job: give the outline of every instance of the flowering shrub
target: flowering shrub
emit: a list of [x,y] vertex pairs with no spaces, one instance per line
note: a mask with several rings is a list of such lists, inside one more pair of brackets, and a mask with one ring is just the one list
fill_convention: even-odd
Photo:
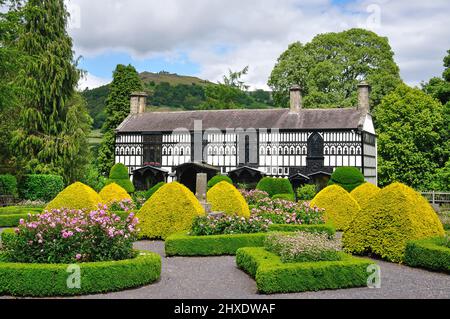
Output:
[[252,214],[269,220],[276,224],[321,224],[325,223],[324,214],[324,210],[316,207],[310,207],[308,202],[300,203],[279,199],[264,198],[260,200],[256,208],[252,208]]
[[125,199],[120,201],[112,203],[112,204],[110,207],[110,211],[116,212],[121,211],[127,212],[132,211],[136,209],[136,206],[134,202],[130,199]]
[[270,220],[256,216],[252,216],[248,219],[234,215],[230,216],[223,215],[215,216],[203,216],[195,218],[191,228],[190,235],[197,236],[217,235],[224,234],[235,234],[252,233],[267,232],[270,224],[271,224]]
[[243,195],[249,206],[250,205],[255,205],[257,206],[262,199],[264,199],[269,198],[269,194],[267,192],[255,189],[254,190],[250,190],[240,189],[241,194]]
[[340,259],[339,251],[340,247],[339,242],[333,239],[329,239],[328,234],[323,233],[296,232],[296,233],[287,235],[279,233],[273,233],[268,235],[265,242],[265,249],[282,257],[281,258],[282,262],[297,262],[320,261],[334,261]]
[[22,219],[19,226],[15,231],[16,235],[3,242],[4,250],[10,262],[33,263],[65,263],[121,260],[136,257],[132,245],[136,238],[137,231],[136,226],[138,221],[132,212],[125,221],[113,214],[108,214],[106,205],[89,213],[81,210],[54,210],[35,215],[29,215],[26,221]]

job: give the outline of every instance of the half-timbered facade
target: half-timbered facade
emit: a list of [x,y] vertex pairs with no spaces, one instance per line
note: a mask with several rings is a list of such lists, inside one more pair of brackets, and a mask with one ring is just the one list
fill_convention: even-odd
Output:
[[376,136],[369,109],[369,86],[363,82],[359,87],[359,99],[358,106],[354,108],[318,109],[303,109],[300,87],[294,87],[291,92],[291,109],[245,110],[191,111],[175,112],[145,112],[145,94],[135,93],[131,99],[131,114],[117,129],[115,153],[115,161],[125,164],[129,168],[130,176],[135,171],[148,167],[167,172],[169,179],[176,178],[177,168],[184,164],[194,162],[203,163],[216,168],[224,175],[243,167],[248,167],[264,175],[287,178],[300,175],[306,178],[318,173],[331,174],[336,167],[345,166],[353,166],[359,168],[369,182],[377,184],[377,145]]

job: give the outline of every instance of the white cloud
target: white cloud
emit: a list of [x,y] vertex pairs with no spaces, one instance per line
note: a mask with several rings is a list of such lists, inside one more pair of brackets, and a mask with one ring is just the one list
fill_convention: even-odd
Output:
[[[278,56],[294,41],[308,42],[318,33],[343,30],[352,27],[364,26],[372,29],[380,35],[389,37],[392,48],[396,54],[395,58],[401,69],[402,78],[411,85],[442,73],[442,59],[450,45],[450,29],[447,24],[450,1],[444,0],[425,1],[421,0],[367,0],[351,2],[344,7],[333,6],[330,0],[230,0],[226,1],[218,0],[126,0],[71,0],[72,5],[80,6],[79,27],[70,29],[78,53],[87,57],[114,50],[123,50],[138,58],[166,55],[171,56],[184,51],[192,61],[200,65],[200,76],[213,81],[220,80],[228,68],[238,70],[249,64],[251,70],[246,80],[254,87],[264,87]],[[233,48],[224,52],[216,50],[218,45]]]
[[89,73],[86,73],[80,80],[78,83],[78,90],[82,91],[83,90],[87,88],[91,89],[96,88],[102,86],[111,82],[111,79],[100,78]]

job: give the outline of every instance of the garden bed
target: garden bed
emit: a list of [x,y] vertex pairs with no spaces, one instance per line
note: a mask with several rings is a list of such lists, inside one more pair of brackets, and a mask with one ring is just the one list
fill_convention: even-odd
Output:
[[85,263],[78,264],[81,269],[80,288],[69,289],[67,283],[68,277],[72,274],[68,270],[69,265],[65,264],[34,264],[12,263],[5,261],[4,256],[0,255],[0,295],[24,296],[38,297],[61,296],[66,296],[90,294],[103,293],[122,290],[141,286],[149,284],[159,279],[161,271],[161,257],[157,254],[145,251],[140,251],[138,256],[132,259],[117,261]]
[[33,214],[37,214],[43,212],[43,208],[30,207],[12,206],[6,207],[0,207],[0,227],[15,227],[19,225],[20,219],[26,219],[29,213]]
[[[200,236],[191,236],[184,232],[183,233],[175,234],[168,237],[165,242],[165,251],[167,256],[208,256],[231,255],[235,255],[238,249],[244,247],[259,247],[263,246],[268,233],[235,234]],[[291,232],[294,231],[325,232],[331,236],[335,233],[334,228],[329,225],[324,224],[322,225],[271,225],[269,229],[275,231]]]
[[411,241],[407,243],[405,254],[405,263],[412,267],[419,267],[437,271],[442,271],[450,274],[450,249],[444,245],[445,238],[436,237],[438,238],[433,238]]
[[282,263],[280,257],[268,251],[261,247],[249,247],[239,249],[236,254],[236,262],[239,267],[255,279],[257,287],[259,292],[265,294],[313,291],[328,289],[337,289],[366,286],[368,276],[367,267],[374,263],[367,259],[356,257],[343,253],[339,253],[342,259],[338,261],[320,261],[308,262]]

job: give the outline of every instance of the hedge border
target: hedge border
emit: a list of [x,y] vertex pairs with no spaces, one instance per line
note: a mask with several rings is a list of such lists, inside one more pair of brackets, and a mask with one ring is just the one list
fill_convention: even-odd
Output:
[[325,289],[337,289],[366,286],[369,274],[367,271],[368,266],[374,264],[371,260],[352,256],[341,252],[342,259],[338,261],[326,261],[294,263],[282,263],[279,256],[267,251],[262,247],[248,247],[237,250],[236,259],[237,266],[254,278],[259,292],[264,294],[287,293],[324,290]]
[[[27,218],[29,213],[36,214],[44,210],[43,208],[39,208],[25,207],[23,208],[24,212],[22,213],[18,213],[10,214],[4,213],[5,207],[1,208],[0,211],[0,227],[16,227],[19,225],[20,219],[25,219]],[[10,207],[6,207],[7,208],[20,208],[20,206],[8,206]]]
[[81,289],[71,289],[67,288],[67,280],[72,272],[68,272],[68,264],[33,264],[13,263],[5,262],[4,257],[0,256],[0,295],[7,295],[23,297],[36,297],[69,296],[103,293],[116,291],[143,286],[154,282],[160,278],[161,270],[161,258],[158,254],[146,251],[139,251],[139,255],[135,258],[126,260],[105,262],[83,263],[79,264],[81,271]]
[[450,249],[440,244],[445,239],[441,237],[436,237],[434,238],[429,238],[407,242],[405,253],[405,263],[409,266],[414,267],[418,267],[436,271],[440,271],[450,273]]
[[[182,233],[174,234],[166,238],[165,243],[165,250],[166,256],[208,256],[235,255],[238,249],[244,247],[262,247],[266,238],[269,233],[233,234],[228,234],[204,236],[191,236],[184,232]],[[271,231],[291,232],[296,231],[321,232],[325,232],[331,236],[336,232],[330,225],[322,224],[324,225],[271,225],[269,229]]]

